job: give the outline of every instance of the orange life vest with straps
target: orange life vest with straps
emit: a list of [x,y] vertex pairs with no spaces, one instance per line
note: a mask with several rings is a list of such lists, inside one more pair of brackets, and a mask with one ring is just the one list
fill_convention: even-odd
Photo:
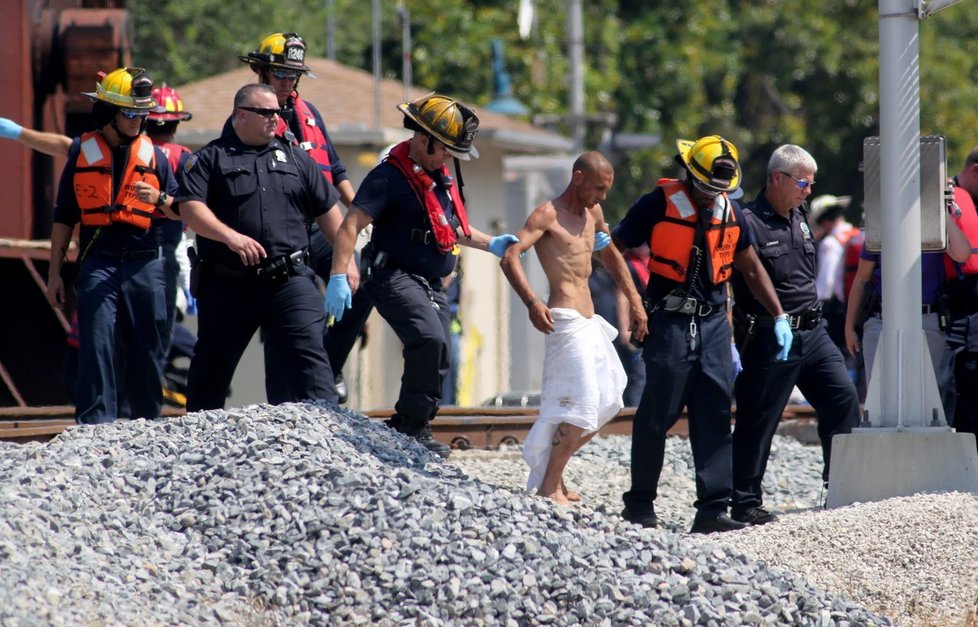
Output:
[[974,200],[968,191],[954,184],[954,200],[961,214],[952,217],[962,232],[967,238],[971,246],[972,253],[968,260],[963,264],[955,262],[945,255],[945,269],[947,277],[978,274],[978,234],[978,215]]
[[101,132],[89,132],[80,136],[81,146],[77,160],[73,183],[83,226],[105,226],[115,223],[129,224],[142,229],[149,229],[156,206],[138,199],[134,183],[145,182],[159,190],[160,183],[155,169],[155,151],[152,142],[144,135],[138,136],[130,145],[125,170],[121,176],[118,193],[113,201],[112,194],[112,153]]
[[[386,158],[405,178],[426,211],[426,217],[434,237],[437,248],[444,253],[456,250],[458,235],[456,228],[448,218],[435,193],[436,184],[423,168],[410,159],[409,154],[410,140],[406,140],[396,145],[390,152]],[[471,234],[466,211],[457,186],[452,184],[448,189],[461,230],[467,239]],[[447,167],[442,164],[441,171],[444,176],[449,176]]]
[[[295,112],[299,123],[301,136],[297,138],[299,147],[307,152],[319,166],[324,176],[329,183],[333,183],[332,167],[327,149],[328,143],[323,129],[312,112],[307,103],[297,96],[293,98]],[[276,131],[277,135],[282,136],[290,129],[284,119],[280,117]]]
[[[650,249],[649,268],[651,272],[678,282],[685,282],[695,238],[700,212],[690,196],[684,183],[675,179],[661,179],[657,185],[663,189],[666,201],[665,218],[653,227],[649,241]],[[732,273],[735,248],[740,235],[740,227],[737,223],[731,203],[724,193],[715,200],[710,221],[706,228],[705,236],[708,249],[709,276],[715,286],[728,280]]]

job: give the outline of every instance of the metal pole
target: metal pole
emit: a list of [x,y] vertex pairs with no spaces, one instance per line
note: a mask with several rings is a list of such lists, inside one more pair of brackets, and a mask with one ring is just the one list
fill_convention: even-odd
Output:
[[922,319],[920,307],[921,282],[919,47],[919,25],[913,0],[879,0],[880,66],[880,138],[882,269],[884,318],[881,342],[884,357],[881,361],[881,427],[921,427],[930,423],[926,415],[921,381],[922,343],[921,339]]
[[327,58],[332,61],[336,61],[335,28],[335,0],[327,0]]
[[379,130],[381,126],[381,26],[381,4],[380,0],[373,0],[372,5],[373,37],[372,41],[373,63],[374,91],[374,128]]
[[584,100],[584,70],[582,9],[581,0],[570,0],[568,4],[567,25],[570,69],[569,67],[569,123],[575,151],[579,153],[583,150],[585,135]]
[[402,76],[404,92],[404,101],[407,102],[411,100],[410,91],[413,81],[412,50],[412,36],[409,10],[403,2],[399,2],[398,11],[402,21]]

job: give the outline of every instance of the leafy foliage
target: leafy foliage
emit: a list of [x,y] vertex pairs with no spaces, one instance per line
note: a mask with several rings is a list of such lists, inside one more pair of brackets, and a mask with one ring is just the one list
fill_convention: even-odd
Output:
[[[674,174],[675,139],[721,133],[740,148],[746,192],[752,196],[763,186],[769,152],[784,142],[805,146],[820,163],[817,192],[862,196],[860,168],[863,137],[878,134],[878,3],[855,0],[704,0],[690,3],[648,2],[644,0],[588,0],[584,5],[586,112],[616,114],[616,132],[655,135],[662,140],[650,149],[612,151],[599,124],[589,128],[586,146],[605,149],[616,165],[617,175],[607,214],[618,217],[661,176]],[[484,106],[492,100],[491,39],[502,39],[515,97],[536,114],[565,115],[569,96],[566,0],[537,0],[535,27],[527,41],[520,40],[516,27],[517,0],[443,0],[437,3],[408,0],[413,41],[413,82]],[[311,54],[326,56],[328,6],[333,4],[338,62],[371,70],[371,2],[364,0],[257,0],[233,4],[222,0],[130,0],[134,20],[136,60],[175,86],[238,66],[237,56],[255,48],[265,34],[296,29],[305,37]],[[920,24],[921,131],[948,137],[949,171],[954,172],[977,139],[978,120],[978,11],[965,0]],[[383,71],[386,77],[401,78],[401,28],[397,1],[382,1]]]

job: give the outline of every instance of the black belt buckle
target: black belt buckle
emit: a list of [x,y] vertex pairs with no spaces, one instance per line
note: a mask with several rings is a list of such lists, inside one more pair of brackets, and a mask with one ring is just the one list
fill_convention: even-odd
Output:
[[789,316],[789,325],[792,330],[798,330],[802,327],[802,323],[803,315],[796,315],[794,316]]
[[433,232],[429,230],[415,229],[411,229],[411,234],[410,239],[413,241],[419,242],[426,245],[434,241]]

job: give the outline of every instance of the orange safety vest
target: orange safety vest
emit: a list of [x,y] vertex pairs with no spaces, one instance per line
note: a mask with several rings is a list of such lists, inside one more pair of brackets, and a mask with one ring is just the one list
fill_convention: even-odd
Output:
[[96,131],[83,134],[80,139],[81,143],[74,176],[74,190],[81,213],[81,224],[88,226],[107,226],[113,223],[126,223],[142,229],[149,229],[156,206],[139,200],[135,190],[135,183],[140,181],[148,183],[158,189],[160,184],[155,168],[155,151],[152,143],[145,135],[140,135],[131,143],[125,170],[120,180],[119,190],[113,203],[112,196],[112,153],[102,134]]
[[[685,282],[700,212],[688,192],[684,182],[674,179],[660,179],[658,186],[662,188],[666,199],[665,219],[657,223],[652,229],[649,242],[650,247],[649,270],[654,273],[677,282]],[[737,223],[730,201],[725,194],[721,194],[713,204],[711,220],[706,230],[710,278],[715,286],[728,280],[732,273],[735,249],[740,233],[740,227]]]
[[[436,246],[443,253],[454,251],[458,240],[458,234],[455,227],[448,219],[442,206],[434,192],[436,184],[423,168],[409,158],[409,139],[396,145],[385,159],[396,167],[405,178],[426,211],[426,217],[434,237]],[[462,231],[467,238],[472,237],[466,211],[458,190],[458,186],[453,184],[448,189]],[[441,173],[447,177],[449,173],[447,167],[442,164]]]
[[[297,138],[299,147],[307,152],[319,166],[328,183],[333,183],[332,167],[327,149],[328,143],[323,128],[319,125],[315,116],[307,104],[297,96],[293,98],[296,115],[299,122],[301,137]],[[277,135],[282,136],[290,129],[284,119],[280,117],[276,131]]]

